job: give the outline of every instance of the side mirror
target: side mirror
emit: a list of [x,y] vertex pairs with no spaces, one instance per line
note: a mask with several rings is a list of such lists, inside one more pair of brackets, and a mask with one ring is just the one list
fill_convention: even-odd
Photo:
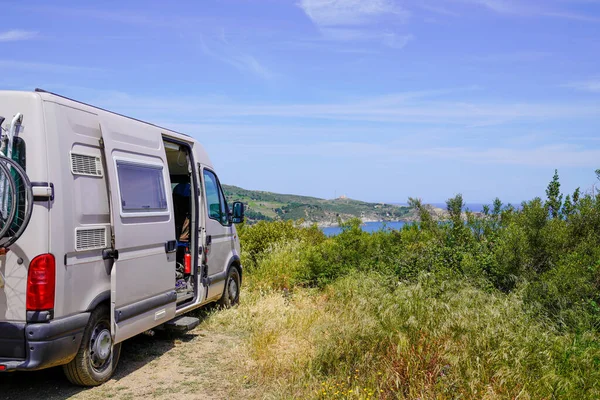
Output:
[[244,221],[244,204],[241,202],[235,202],[233,203],[232,218],[232,222],[235,223],[240,223]]

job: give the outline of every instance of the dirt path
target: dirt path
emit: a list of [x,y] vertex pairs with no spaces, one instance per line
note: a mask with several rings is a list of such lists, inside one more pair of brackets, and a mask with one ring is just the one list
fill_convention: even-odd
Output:
[[171,335],[161,334],[151,337],[140,335],[127,341],[123,345],[121,359],[116,373],[110,381],[100,387],[85,389],[72,386],[63,375],[60,367],[43,371],[8,374],[0,374],[0,399],[41,399],[48,400],[72,398],[77,399],[136,399],[141,398],[164,399],[173,399],[176,395],[186,399],[219,399],[256,397],[255,388],[244,384],[244,377],[239,375],[240,368],[238,355],[241,337],[203,331],[201,326],[186,334]]

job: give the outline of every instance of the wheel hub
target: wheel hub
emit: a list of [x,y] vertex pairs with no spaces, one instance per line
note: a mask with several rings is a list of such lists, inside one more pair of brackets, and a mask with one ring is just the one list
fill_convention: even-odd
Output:
[[91,351],[91,359],[93,367],[98,368],[102,368],[110,358],[112,350],[112,338],[109,329],[96,329],[92,338],[90,349]]
[[231,300],[235,300],[235,299],[237,295],[237,284],[235,280],[236,279],[230,278],[229,285],[229,296]]

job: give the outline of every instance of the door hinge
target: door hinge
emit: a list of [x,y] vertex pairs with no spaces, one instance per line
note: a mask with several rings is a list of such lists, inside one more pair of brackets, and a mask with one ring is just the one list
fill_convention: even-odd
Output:
[[205,263],[203,263],[201,269],[202,267],[201,278],[201,282],[203,286],[207,287],[211,284],[211,280],[208,276],[208,265]]
[[31,182],[31,185],[34,198],[34,201],[54,201],[54,187],[53,183],[45,182]]

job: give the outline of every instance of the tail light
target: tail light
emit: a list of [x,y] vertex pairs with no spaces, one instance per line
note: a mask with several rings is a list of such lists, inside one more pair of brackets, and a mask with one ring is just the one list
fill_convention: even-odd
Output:
[[29,311],[36,311],[49,310],[54,308],[56,276],[55,271],[55,257],[51,254],[43,254],[36,257],[30,262],[29,266],[27,283],[26,308]]

